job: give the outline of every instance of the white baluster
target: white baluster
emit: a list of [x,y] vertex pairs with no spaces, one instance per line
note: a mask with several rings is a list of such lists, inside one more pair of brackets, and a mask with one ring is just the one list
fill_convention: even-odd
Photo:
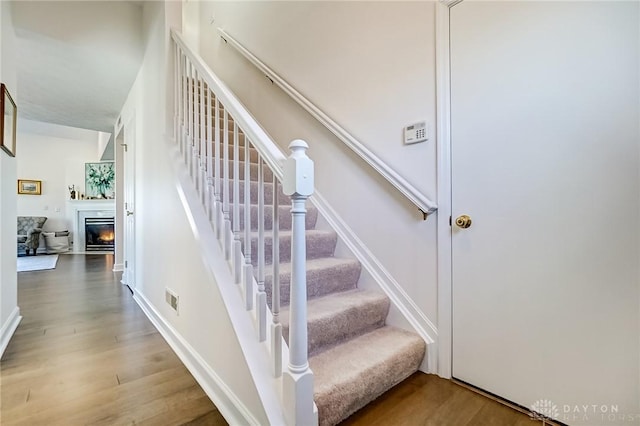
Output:
[[194,65],[194,82],[193,80],[194,88],[193,102],[194,112],[194,152],[193,175],[193,179],[196,189],[199,195],[201,190],[200,183],[200,166],[201,162],[200,155],[200,137],[199,114],[199,75]]
[[264,187],[263,164],[262,158],[258,158],[258,163],[258,247],[258,277],[257,281],[258,291],[256,295],[256,316],[258,323],[258,333],[260,342],[266,340],[266,296],[264,283],[265,279],[265,250],[264,227],[265,216],[264,213]]
[[229,116],[226,107],[223,114],[224,123],[223,124],[223,139],[224,143],[223,150],[223,202],[224,228],[224,243],[223,247],[226,261],[231,259],[232,240],[231,221],[229,209],[229,191],[230,187],[229,176],[229,161],[228,151],[229,149],[228,124]]
[[205,104],[206,100],[205,95],[205,84],[200,75],[199,84],[199,114],[198,118],[200,137],[200,153],[199,176],[199,191],[201,203],[205,204],[206,184],[206,139]]
[[179,54],[178,47],[174,42],[173,46],[174,60],[174,82],[174,97],[173,102],[174,110],[173,137],[175,142],[178,143],[179,104],[179,97],[178,88],[180,84],[179,75]]
[[213,172],[213,149],[212,120],[213,120],[212,113],[212,92],[210,88],[207,91],[207,111],[206,115],[207,131],[207,206],[207,212],[209,220],[213,225],[214,215],[214,196],[213,179],[214,181]]
[[187,82],[186,69],[187,63],[186,56],[182,55],[181,64],[181,70],[182,86],[183,88],[181,96],[182,106],[182,121],[181,125],[182,133],[182,145],[181,147],[182,151],[183,159],[186,163],[187,157],[187,131],[188,113],[187,104],[188,106],[187,97],[187,88],[188,90]]
[[244,276],[244,290],[245,306],[247,310],[253,310],[253,266],[251,262],[252,251],[251,244],[251,199],[250,170],[251,166],[250,159],[250,142],[245,133],[244,140],[245,158],[244,179],[244,195],[245,241],[244,245],[245,247],[244,254],[245,262],[243,274]]
[[193,144],[193,101],[192,103],[193,86],[192,69],[191,64],[187,59],[187,77],[188,83],[188,129],[187,133],[188,137],[187,142],[187,163],[190,176],[192,176],[192,166]]
[[273,321],[271,325],[271,343],[273,371],[275,377],[280,377],[282,373],[282,325],[280,322],[280,290],[279,267],[280,258],[279,251],[279,218],[278,191],[277,189],[278,181],[274,173],[272,181],[273,185],[272,196],[273,213],[272,238],[273,243],[272,268],[272,315]]
[[215,221],[216,235],[219,241],[222,237],[223,227],[222,205],[221,198],[222,197],[220,161],[221,161],[220,152],[220,107],[218,99],[216,97],[215,104],[215,117],[213,121],[215,130],[214,132],[215,138],[214,149],[215,153],[214,158],[215,163],[214,166],[214,182],[215,204]]
[[192,113],[191,128],[191,167],[190,171],[193,182],[197,184],[198,157],[197,146],[198,141],[196,102],[196,83],[197,75],[194,64],[190,64],[191,68],[191,100],[190,104]]
[[313,162],[306,156],[307,143],[301,140],[295,140],[289,146],[292,152],[285,162],[284,171],[283,187],[284,193],[292,197],[292,234],[291,257],[290,321],[289,330],[289,358],[288,369],[283,374],[283,393],[284,413],[288,424],[297,425],[316,425],[318,420],[313,398],[313,374],[309,367],[307,345],[307,297],[306,280],[305,201],[313,193],[314,177],[314,169]]
[[234,135],[233,156],[233,223],[232,221],[234,238],[233,245],[233,262],[235,283],[240,284],[242,281],[242,256],[240,224],[240,198],[239,194],[240,176],[239,141],[239,130],[236,122],[234,120],[233,131]]

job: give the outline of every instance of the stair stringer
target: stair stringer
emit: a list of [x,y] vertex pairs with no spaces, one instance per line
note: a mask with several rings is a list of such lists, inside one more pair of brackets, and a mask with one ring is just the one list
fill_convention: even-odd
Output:
[[[229,263],[225,260],[223,251],[209,220],[183,160],[177,144],[173,138],[166,136],[166,146],[174,171],[175,185],[195,238],[198,242],[203,262],[219,290],[243,354],[255,387],[270,424],[286,424],[283,414],[280,378],[275,378],[272,373],[270,346],[270,336],[263,342],[259,342],[255,325],[254,315],[246,310],[240,289],[235,283]],[[247,424],[256,425],[261,424],[251,415],[251,411],[235,394],[229,399],[238,406],[234,407],[244,415]],[[198,374],[193,373],[196,379],[202,376],[201,371],[212,371],[208,365],[190,366],[189,359],[181,359],[190,371],[194,366]],[[288,347],[283,340],[282,345],[283,369],[289,356]],[[215,404],[219,403],[217,395],[208,393],[209,386],[202,384],[205,391]],[[206,377],[204,381],[220,382],[218,375],[214,377]],[[271,314],[267,309],[267,324],[271,324]],[[223,382],[221,387],[227,391],[231,390]]]
[[[338,234],[338,246],[335,250],[337,254],[344,250],[359,261],[363,268],[361,276],[358,282],[358,288],[380,289],[389,297],[391,304],[386,323],[410,331],[415,331],[425,342],[427,346],[427,353],[420,367],[421,371],[437,375],[437,341],[438,332],[436,327],[415,303],[401,286],[342,218],[338,214],[321,194],[316,190],[309,200],[318,210],[318,222],[315,229],[321,229],[322,225],[321,221],[325,221],[327,227],[332,229]],[[340,248],[341,243],[345,246]]]

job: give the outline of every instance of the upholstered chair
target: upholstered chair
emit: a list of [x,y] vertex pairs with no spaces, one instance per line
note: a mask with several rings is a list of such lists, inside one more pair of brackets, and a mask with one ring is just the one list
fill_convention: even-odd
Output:
[[39,246],[40,236],[43,226],[47,219],[46,217],[22,216],[18,216],[17,221],[17,245],[18,255],[20,255],[23,250],[28,256],[33,249],[33,255],[37,255],[37,250]]

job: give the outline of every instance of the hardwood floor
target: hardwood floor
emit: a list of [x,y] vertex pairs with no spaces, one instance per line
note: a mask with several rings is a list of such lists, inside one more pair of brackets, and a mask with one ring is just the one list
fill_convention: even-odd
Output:
[[133,300],[128,289],[115,280],[112,271],[112,256],[96,255],[61,255],[56,270],[19,273],[18,278],[18,297],[23,319],[0,362],[0,421],[1,425],[129,425],[134,424],[163,425],[226,425],[225,420]]
[[[226,425],[225,420],[133,300],[128,290],[113,278],[111,256],[95,255],[61,255],[56,270],[22,273],[18,275],[19,304],[24,318],[0,362],[0,425],[43,425]],[[533,426],[541,424],[518,412],[451,382],[431,375],[417,373],[345,421],[344,426],[422,425],[429,426]]]
[[530,416],[515,410],[448,380],[418,372],[343,422],[341,426],[419,426],[541,426],[543,422],[532,420]]

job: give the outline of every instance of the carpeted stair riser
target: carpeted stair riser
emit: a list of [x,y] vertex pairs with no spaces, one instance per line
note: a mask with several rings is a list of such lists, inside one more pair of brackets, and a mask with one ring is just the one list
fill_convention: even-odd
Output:
[[[264,182],[264,201],[265,205],[273,205],[273,184],[270,182]],[[282,184],[277,184],[278,203],[282,206],[291,206],[291,200],[289,196],[285,195],[282,191]],[[251,204],[258,204],[258,181],[250,181],[250,200]],[[244,203],[244,192],[245,182],[241,179],[239,182],[239,202]],[[231,179],[229,182],[229,198],[231,204],[234,200],[233,182]]]
[[[233,138],[231,132],[229,138],[229,143],[227,149],[227,160],[232,160],[235,158],[234,153]],[[259,158],[259,154],[256,148],[250,145],[249,149],[250,163],[257,164]],[[245,156],[244,135],[239,140],[239,157],[240,163],[244,163],[245,159],[244,154]],[[224,162],[224,143],[221,137],[220,143],[219,154],[219,158]],[[215,142],[212,142],[211,153],[215,156]],[[201,148],[198,143],[198,153]]]
[[[258,165],[251,162],[250,167],[250,181],[258,181]],[[273,177],[273,173],[269,167],[265,165],[263,169],[264,182],[272,182]],[[228,161],[229,169],[229,179],[234,179],[234,172],[233,161]],[[244,162],[239,162],[239,177],[244,180],[244,174],[245,166]],[[222,166],[222,161],[221,164],[221,173],[223,173]]]
[[[280,230],[291,230],[292,223],[291,206],[287,204],[288,205],[279,205],[278,208],[279,215],[278,220]],[[316,207],[308,206],[305,218],[305,223],[306,229],[314,229],[318,215]],[[273,205],[265,205],[264,217],[265,231],[271,232],[273,228]],[[257,231],[258,227],[258,207],[255,203],[250,206],[251,226],[251,230]],[[244,230],[244,205],[241,204],[239,209],[240,213],[240,229]],[[233,230],[233,204],[230,207],[230,213],[232,228]]]
[[[227,130],[228,140],[228,146],[233,148],[234,141],[234,137],[233,126],[234,125],[230,124]],[[201,126],[198,124],[194,126],[194,133],[193,138],[199,147],[200,138],[202,137],[201,130]],[[222,123],[219,129],[219,139],[220,149],[221,155],[224,155],[223,151],[224,143],[224,128]],[[238,133],[239,147],[244,147],[245,143],[245,135],[239,129]],[[212,123],[212,135],[211,142],[213,146],[212,148],[212,152],[216,151],[215,150],[215,130]],[[204,125],[204,138],[206,142],[209,139],[208,134],[209,129],[208,125]],[[187,133],[189,133],[190,128],[186,128]]]
[[[312,299],[332,293],[346,291],[355,289],[361,272],[361,267],[360,263],[353,259],[345,259],[330,257],[329,258],[313,259],[307,261],[307,271],[306,275],[307,287],[307,298]],[[291,264],[287,262],[281,262],[279,266],[280,290],[280,294],[281,306],[289,305],[290,299]],[[273,276],[272,266],[268,265],[265,272],[265,291],[267,295],[267,301],[271,309],[272,298]],[[254,273],[258,273],[254,268]]]
[[[269,167],[265,164],[262,168],[262,173],[263,179],[265,183],[269,183],[273,182],[273,173]],[[256,182],[258,181],[258,163],[249,163],[249,172],[250,180]],[[244,172],[245,166],[244,159],[238,163],[239,176],[241,180],[244,180]],[[233,160],[229,159],[227,163],[229,164],[229,180],[233,179],[235,175],[235,171],[233,165]],[[224,161],[220,161],[220,179],[224,179]],[[212,172],[215,173],[215,170]]]
[[[375,292],[356,289],[339,293],[330,294],[324,297],[311,299],[308,304],[308,352],[310,356],[321,351],[330,346],[334,346],[343,342],[348,339],[384,326],[390,304],[389,300],[385,295]],[[289,310],[286,305],[281,311],[281,320],[283,327],[283,334],[288,344]]]
[[[307,259],[313,259],[332,256],[334,251],[337,240],[337,236],[335,232],[326,231],[308,230],[306,234],[306,247]],[[291,257],[291,231],[282,230],[279,235],[280,262],[289,262]],[[272,248],[273,240],[270,232],[265,232],[265,262],[269,265],[272,261]],[[252,232],[251,253],[252,264],[257,265],[258,247],[258,236],[256,232]],[[244,252],[244,242],[242,242],[243,246],[243,254]]]
[[[254,147],[249,148],[250,159],[250,163],[257,164],[259,156],[258,152]],[[233,161],[234,157],[234,147],[230,144],[228,148],[228,159]],[[239,159],[241,163],[244,162],[244,158],[245,152],[244,154],[245,147],[240,145],[239,150]],[[222,146],[220,150],[220,155],[223,157],[224,153]]]
[[418,368],[425,355],[426,345],[420,337],[413,333],[391,327],[385,326],[314,355],[309,360],[311,369],[314,373],[314,399],[318,408],[320,426],[335,425],[414,373]]

